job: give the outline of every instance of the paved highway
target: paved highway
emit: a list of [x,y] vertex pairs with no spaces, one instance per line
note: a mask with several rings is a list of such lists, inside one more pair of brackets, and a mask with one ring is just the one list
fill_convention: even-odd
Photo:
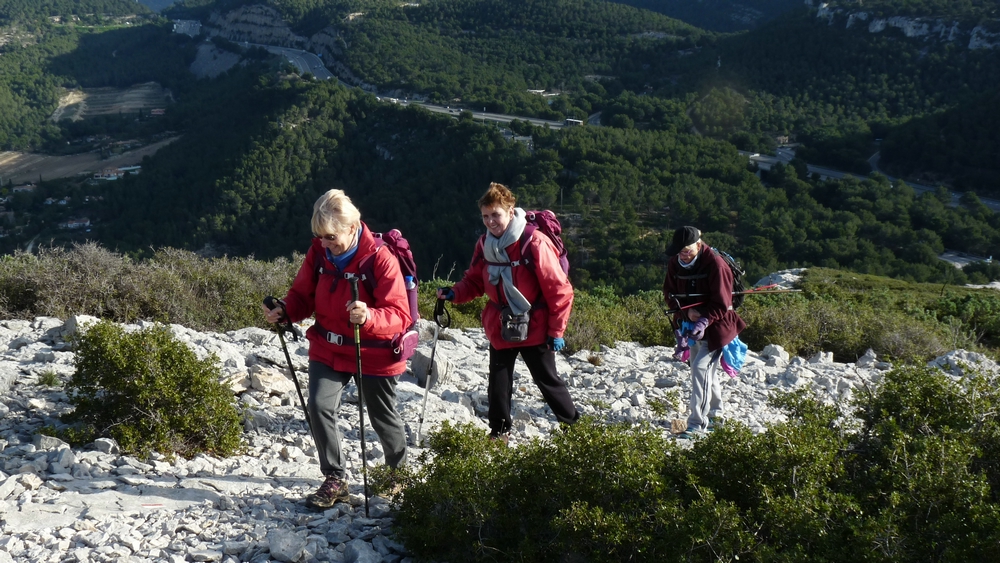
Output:
[[[272,53],[283,56],[302,73],[310,72],[317,78],[322,80],[337,79],[340,84],[349,88],[354,87],[342,81],[326,68],[321,58],[314,54],[306,51],[290,48],[243,42],[243,47],[261,47]],[[475,120],[479,120],[503,123],[509,123],[514,120],[526,121],[536,126],[558,129],[565,126],[563,122],[495,113],[468,111],[472,113]],[[464,108],[437,105],[386,96],[377,96],[381,101],[396,103],[400,105],[412,105],[421,107],[432,112],[452,115],[457,118]]]
[[[328,80],[336,77],[335,75],[327,69],[320,58],[316,55],[306,51],[288,48],[243,42],[243,47],[261,47],[274,54],[283,56],[292,64],[297,67],[300,73],[304,73],[308,72],[320,80]],[[341,84],[350,87],[350,86],[338,79]]]
[[[866,177],[851,173],[819,166],[807,165],[808,174],[817,174],[821,177],[837,179],[854,178],[863,181]],[[767,170],[776,163],[788,164],[788,160],[772,156],[744,151],[737,151],[742,155],[746,156],[753,162],[757,163],[762,169]],[[936,191],[936,187],[927,186],[902,180],[916,192],[921,193],[931,191]],[[1000,201],[980,197],[981,202],[987,207],[995,212],[1000,212]],[[953,206],[957,207],[963,194],[959,192],[950,191]],[[891,176],[885,175],[894,184],[901,180]]]
[[381,97],[381,101],[394,101],[400,105],[409,105],[421,107],[431,112],[449,114],[457,118],[463,110],[470,112],[475,120],[480,121],[487,121],[503,123],[509,123],[514,120],[519,120],[528,122],[535,126],[546,127],[557,129],[563,128],[565,126],[563,122],[527,117],[478,111],[473,111],[466,108],[461,108],[437,105],[420,102],[401,100],[391,98]]

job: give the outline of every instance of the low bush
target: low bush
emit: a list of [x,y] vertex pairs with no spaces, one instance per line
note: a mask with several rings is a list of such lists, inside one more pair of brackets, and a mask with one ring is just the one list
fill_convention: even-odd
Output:
[[119,322],[146,320],[179,324],[199,330],[224,331],[264,324],[259,308],[264,295],[284,295],[299,265],[296,258],[266,262],[240,258],[203,258],[192,252],[163,248],[148,260],[135,261],[91,243],[66,248],[44,248],[36,255],[21,252],[0,258],[0,317],[29,319],[38,316],[65,317],[76,314],[86,314]]
[[76,371],[66,386],[70,403],[76,408],[62,419],[72,426],[62,434],[74,442],[87,442],[99,437],[110,437],[117,441],[123,452],[144,456],[154,451],[170,456],[177,454],[188,458],[203,452],[223,457],[235,453],[242,443],[240,419],[232,392],[221,383],[217,358],[211,356],[200,361],[192,350],[173,336],[163,324],[131,332],[114,323],[102,321],[88,328],[76,337]]
[[1000,483],[997,479],[998,427],[995,413],[1000,406],[997,376],[970,375],[960,380],[925,367],[893,370],[868,393],[859,393],[854,405],[858,418],[816,401],[802,391],[776,397],[772,403],[787,412],[788,420],[756,435],[733,421],[684,450],[652,428],[605,425],[586,420],[562,433],[515,448],[502,448],[473,427],[444,426],[430,436],[430,448],[422,454],[420,469],[409,471],[397,518],[400,538],[417,557],[447,561],[740,562],[900,562],[1000,560]]
[[[64,317],[82,313],[120,322],[143,320],[180,324],[199,330],[226,331],[251,326],[266,326],[258,306],[265,295],[284,295],[301,263],[302,256],[265,262],[246,258],[204,258],[187,251],[163,248],[147,260],[136,261],[89,243],[66,248],[45,248],[36,255],[20,253],[0,258],[0,318]],[[1000,340],[1000,300],[995,291],[914,283],[812,267],[801,280],[802,294],[750,296],[739,311],[749,326],[740,337],[755,351],[769,344],[779,344],[791,353],[808,357],[818,351],[832,352],[838,361],[853,362],[871,347],[881,357],[904,362],[926,360],[956,347],[993,354]],[[621,341],[673,346],[674,342],[661,293],[655,289],[621,297],[606,287],[598,286],[588,291],[577,291],[566,335],[567,351],[592,350]],[[453,328],[479,327],[485,296],[463,305],[448,304]],[[434,279],[422,281],[419,302],[422,318],[432,319],[436,287],[453,285],[451,281]]]

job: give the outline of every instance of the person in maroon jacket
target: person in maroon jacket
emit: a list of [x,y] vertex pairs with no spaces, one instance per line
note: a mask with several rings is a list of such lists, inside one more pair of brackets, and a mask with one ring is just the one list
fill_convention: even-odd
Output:
[[480,317],[489,342],[488,417],[492,439],[507,441],[512,422],[511,405],[515,361],[520,354],[544,399],[560,422],[572,424],[580,417],[565,383],[557,373],[554,354],[565,346],[564,334],[572,308],[573,290],[553,244],[547,236],[538,232],[532,233],[523,249],[519,243],[526,225],[525,210],[515,207],[516,197],[507,187],[497,183],[493,183],[478,202],[488,232],[477,242],[470,267],[453,287],[438,289],[438,297],[463,304],[485,294],[490,298]]
[[[315,323],[306,333],[309,343],[309,417],[325,482],[305,500],[312,507],[324,509],[349,498],[344,457],[337,422],[343,388],[351,381],[357,367],[354,326],[360,325],[362,364],[362,389],[368,417],[382,444],[387,465],[395,469],[405,463],[407,454],[404,424],[396,408],[396,387],[399,377],[406,369],[406,361],[397,359],[389,342],[411,324],[409,304],[397,260],[387,248],[377,246],[370,230],[360,219],[360,213],[342,190],[329,190],[315,202],[312,219],[313,241],[287,295],[274,310],[265,310],[268,322],[300,321],[315,314]],[[374,286],[358,282],[359,300],[353,300],[350,277],[360,275],[360,262],[373,254]]]
[[[733,274],[723,259],[701,240],[701,233],[696,227],[686,226],[676,230],[667,251],[669,261],[663,287],[663,293],[669,307],[679,309],[673,320],[674,327],[679,328],[684,320],[694,324],[689,333],[678,335],[678,339],[685,338],[690,344],[690,364],[692,376],[692,390],[689,403],[690,413],[686,431],[678,437],[690,439],[713,428],[715,423],[723,414],[723,407],[720,374],[720,362],[723,350],[747,325],[732,308]],[[676,297],[695,293],[698,297]]]

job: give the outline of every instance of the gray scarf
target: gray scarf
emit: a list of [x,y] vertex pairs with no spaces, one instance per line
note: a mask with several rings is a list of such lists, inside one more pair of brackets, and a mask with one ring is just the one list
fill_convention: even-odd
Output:
[[[507,228],[501,237],[494,237],[488,230],[483,246],[484,256],[487,262],[501,262],[506,264],[500,265],[488,264],[489,280],[492,285],[497,285],[502,277],[503,283],[503,291],[512,310],[515,314],[523,314],[531,309],[531,305],[513,284],[510,260],[505,250],[507,246],[520,239],[526,224],[524,209],[514,208],[513,215]],[[526,249],[521,248],[521,252],[526,254]]]

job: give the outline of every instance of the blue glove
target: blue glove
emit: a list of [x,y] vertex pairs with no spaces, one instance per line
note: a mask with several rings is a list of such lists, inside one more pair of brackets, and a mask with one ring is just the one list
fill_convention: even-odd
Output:
[[703,340],[705,331],[710,324],[708,319],[702,316],[695,324],[693,328],[690,333],[691,337],[695,340]]
[[556,352],[561,351],[565,346],[565,339],[561,338],[548,337],[548,347],[552,350]]
[[437,289],[438,297],[445,300],[450,301],[454,300],[455,296],[453,289],[450,287],[441,287]]

